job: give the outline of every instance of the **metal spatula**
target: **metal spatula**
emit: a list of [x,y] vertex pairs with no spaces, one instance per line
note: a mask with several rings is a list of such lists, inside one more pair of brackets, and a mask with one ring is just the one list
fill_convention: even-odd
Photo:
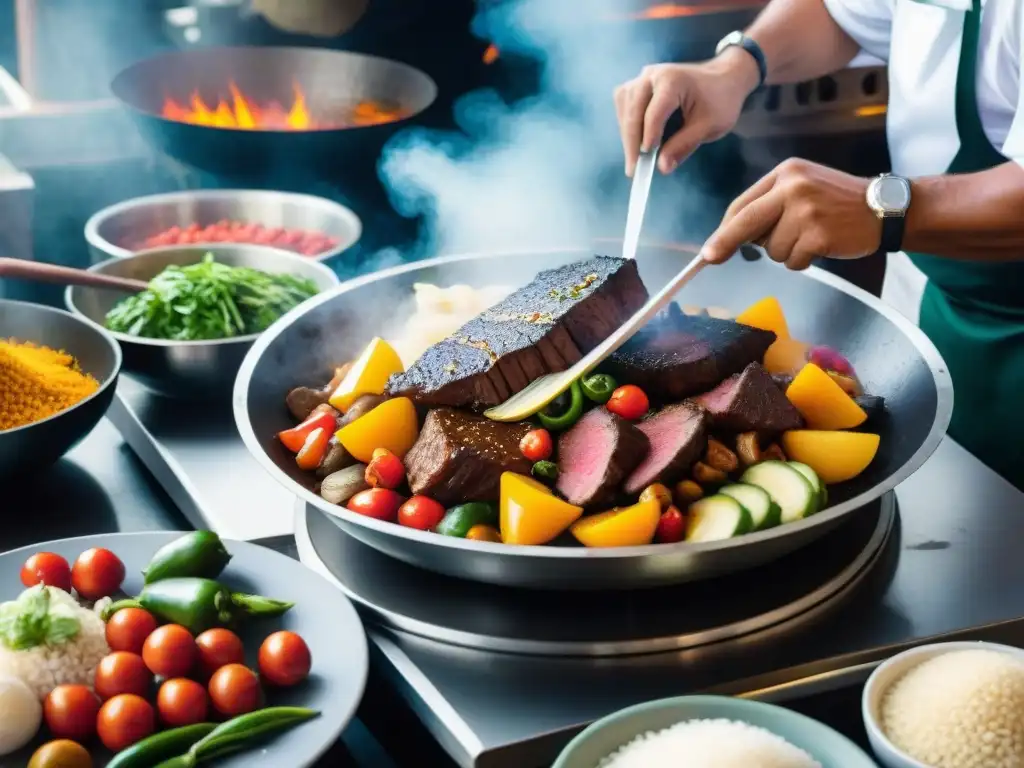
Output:
[[[511,422],[524,420],[546,406],[570,387],[573,381],[588,374],[626,342],[671,300],[675,294],[693,278],[707,263],[698,255],[682,271],[657,293],[622,326],[568,370],[540,377],[505,402],[485,412],[485,416],[496,421]],[[635,256],[654,165],[654,157],[647,157],[650,164],[648,177],[642,175],[644,156],[642,155],[635,174],[631,195],[623,255]],[[633,221],[638,215],[639,223]],[[638,206],[633,206],[636,199]]]

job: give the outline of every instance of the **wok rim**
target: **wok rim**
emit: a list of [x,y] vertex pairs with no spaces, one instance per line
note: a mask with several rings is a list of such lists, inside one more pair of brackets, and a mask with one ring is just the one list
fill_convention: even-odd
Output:
[[[100,397],[118,381],[123,365],[123,355],[120,345],[111,332],[93,323],[83,316],[67,310],[31,302],[0,298],[0,305],[22,306],[43,312],[49,312],[67,316],[103,340],[113,354],[114,364],[110,372],[100,384],[95,392],[71,406],[43,419],[16,427],[0,431],[0,439],[58,419],[88,405],[92,401]],[[64,350],[74,357],[74,353],[69,350]],[[0,334],[0,339],[5,338]]]
[[[241,135],[275,137],[310,135],[322,136],[331,134],[402,125],[416,118],[436,103],[439,93],[436,81],[423,70],[398,60],[369,54],[318,47],[284,46],[214,46],[197,50],[182,50],[170,51],[140,60],[119,71],[110,82],[110,89],[117,100],[132,112],[140,116],[166,124],[207,130],[222,136],[234,136]],[[397,66],[407,74],[422,80],[430,99],[423,107],[397,120],[361,126],[313,128],[300,131],[265,129],[255,130],[214,126],[204,126],[168,118],[156,112],[143,108],[123,93],[123,84],[144,66],[179,59],[198,53],[211,55],[216,52],[235,51],[257,50],[268,55],[287,51],[302,55],[310,52],[327,53],[340,59],[363,59],[377,66],[384,64]]]
[[[332,290],[313,297],[280,318],[260,336],[246,354],[236,376],[232,404],[237,429],[249,452],[272,477],[302,500],[346,524],[367,528],[372,532],[455,550],[490,553],[501,556],[524,558],[536,557],[560,560],[628,560],[683,551],[701,554],[762,543],[828,524],[854,512],[893,489],[919,469],[932,454],[946,434],[953,410],[953,388],[951,378],[939,351],[923,332],[900,313],[869,293],[818,267],[810,267],[803,271],[807,276],[862,301],[898,327],[914,344],[928,365],[936,388],[936,410],[933,424],[918,449],[898,470],[865,492],[799,521],[730,539],[701,543],[652,544],[639,546],[598,548],[508,544],[464,540],[374,519],[331,504],[292,479],[275,463],[261,445],[249,418],[246,400],[255,367],[268,347],[302,315],[339,296],[366,285],[420,269],[453,264],[463,261],[531,254],[593,254],[591,247],[565,247],[514,249],[446,255],[402,265],[371,273],[343,282]],[[641,248],[695,255],[700,247],[678,243],[641,242]],[[594,242],[620,244],[621,240],[601,237]],[[773,263],[773,268],[785,269],[784,265]]]

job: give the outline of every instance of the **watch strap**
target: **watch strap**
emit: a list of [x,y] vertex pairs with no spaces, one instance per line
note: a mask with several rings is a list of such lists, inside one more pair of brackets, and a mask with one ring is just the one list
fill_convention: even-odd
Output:
[[905,227],[905,216],[886,216],[881,218],[882,226],[881,244],[879,250],[884,253],[891,253],[901,251]]
[[727,43],[717,52],[720,53],[727,48],[735,46],[743,49],[753,58],[758,68],[759,77],[757,88],[763,86],[767,78],[767,61],[763,50],[757,42],[745,34],[737,34],[734,39],[727,38],[723,42]]

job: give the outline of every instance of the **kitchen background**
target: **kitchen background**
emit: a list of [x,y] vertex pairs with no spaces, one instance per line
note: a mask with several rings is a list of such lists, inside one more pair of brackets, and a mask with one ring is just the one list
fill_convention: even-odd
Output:
[[[267,0],[0,0],[0,254],[80,266],[90,262],[81,231],[87,218],[104,206],[138,195],[189,188],[244,187],[305,191],[340,201],[355,210],[365,224],[361,242],[332,265],[344,276],[445,252],[579,244],[621,232],[627,193],[611,99],[612,88],[647,63],[704,59],[722,35],[751,21],[761,3],[751,0]],[[226,142],[241,141],[241,132],[203,126],[176,143],[168,138],[165,121],[126,106],[110,85],[126,68],[157,56],[225,45],[314,47],[365,53],[406,63],[425,73],[437,84],[437,97],[427,109],[400,122],[331,132],[330,145],[313,156],[300,128],[282,132],[230,169],[196,159],[196,151],[210,141],[205,157],[225,156]],[[884,132],[885,71],[878,63],[860,59],[836,76],[753,95],[735,136],[702,149],[681,173],[656,183],[646,234],[649,239],[697,242],[711,230],[732,196],[784,157],[798,154],[868,176],[887,167]],[[295,80],[313,116],[327,98],[323,73],[297,71],[276,74]],[[881,264],[841,264],[853,280],[877,293]],[[0,293],[60,303],[59,289],[7,285]],[[228,94],[229,82],[194,83],[211,105]],[[191,93],[161,94],[173,96],[187,104]]]

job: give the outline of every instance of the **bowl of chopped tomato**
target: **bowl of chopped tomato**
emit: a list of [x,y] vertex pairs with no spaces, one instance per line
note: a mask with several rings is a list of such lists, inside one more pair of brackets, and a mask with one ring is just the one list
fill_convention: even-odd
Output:
[[362,225],[355,212],[331,200],[307,194],[266,190],[192,190],[134,198],[105,208],[87,220],[84,234],[95,262],[115,257],[126,257],[141,251],[164,247],[225,244],[261,245],[288,251],[319,261],[331,260],[354,245],[362,234]]

